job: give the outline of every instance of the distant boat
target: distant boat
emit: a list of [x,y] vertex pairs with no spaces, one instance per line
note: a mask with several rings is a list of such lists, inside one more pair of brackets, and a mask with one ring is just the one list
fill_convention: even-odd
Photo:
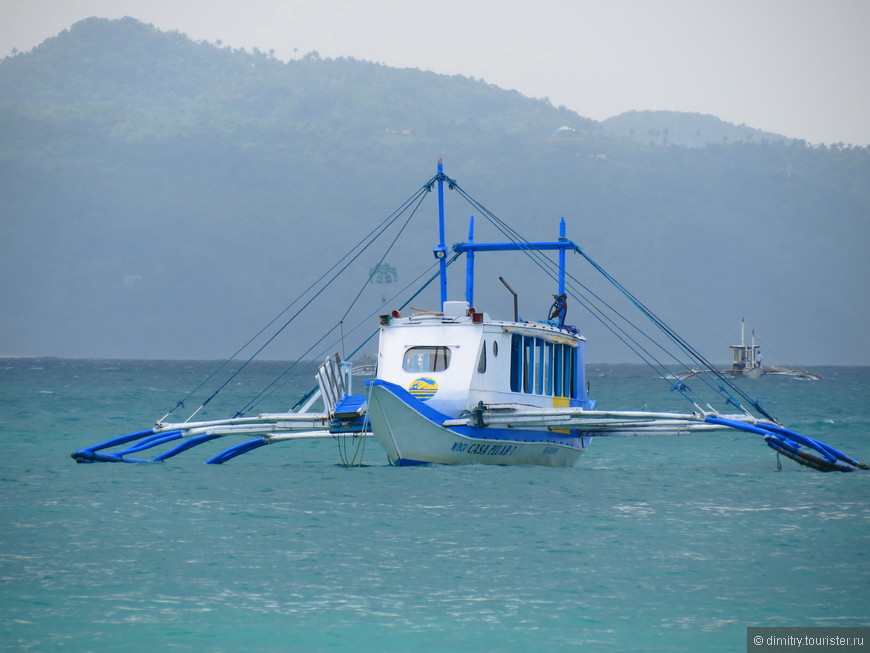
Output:
[[[820,375],[810,371],[772,366],[763,366],[762,362],[763,358],[760,347],[755,341],[755,331],[753,327],[750,345],[745,343],[745,322],[741,319],[741,331],[740,344],[730,346],[732,354],[732,368],[726,369],[714,370],[721,374],[733,378],[740,378],[757,379],[764,375],[785,376],[806,380],[816,381],[822,379]],[[702,372],[702,370],[692,370],[677,377],[684,380]]]

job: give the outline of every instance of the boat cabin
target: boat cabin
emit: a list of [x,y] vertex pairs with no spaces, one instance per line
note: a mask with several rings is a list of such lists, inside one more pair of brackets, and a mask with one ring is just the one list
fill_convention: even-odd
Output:
[[732,369],[735,371],[748,371],[761,366],[761,361],[760,346],[756,345],[731,345],[732,355]]
[[488,406],[504,404],[550,408],[571,406],[593,409],[595,402],[588,398],[584,364],[585,337],[547,323],[494,321],[486,314],[474,312],[466,301],[447,301],[442,312],[419,312],[406,317],[395,314],[383,317],[381,323],[377,377],[405,388],[411,395],[444,414],[458,416],[473,409],[481,402]]

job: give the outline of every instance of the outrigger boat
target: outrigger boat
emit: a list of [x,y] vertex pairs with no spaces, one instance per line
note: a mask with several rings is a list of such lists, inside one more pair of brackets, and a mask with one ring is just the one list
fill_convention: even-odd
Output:
[[[439,240],[434,250],[436,272],[425,283],[440,281],[440,303],[437,311],[410,308],[419,291],[412,293],[394,311],[377,314],[379,344],[374,372],[358,395],[353,392],[354,367],[336,354],[327,355],[317,372],[317,387],[288,412],[248,415],[245,409],[230,418],[198,421],[193,418],[266,346],[264,344],[183,422],[169,422],[170,415],[184,404],[183,399],[151,428],[124,435],[70,454],[78,462],[161,462],[206,442],[224,437],[257,436],[211,457],[207,463],[218,464],[263,446],[294,439],[333,437],[357,445],[345,464],[359,464],[363,441],[373,435],[393,465],[474,463],[512,465],[572,466],[596,437],[631,434],[672,435],[721,430],[737,430],[759,435],[771,448],[801,464],[823,471],[850,471],[868,466],[823,443],[785,428],[732,381],[715,370],[704,358],[567,237],[564,218],[556,241],[531,242],[524,239],[447,177],[439,160],[437,173],[389,219],[391,224],[407,209],[413,214],[422,199],[437,187]],[[671,389],[686,397],[693,408],[687,413],[599,409],[589,393],[585,369],[586,338],[566,321],[568,297],[576,300],[642,357],[662,377],[670,378]],[[553,306],[544,319],[529,322],[518,317],[517,295],[503,277],[498,278],[514,296],[514,318],[498,319],[474,307],[475,255],[504,251],[527,255],[555,282]],[[566,254],[578,254],[664,335],[665,340],[706,371],[701,376],[737,413],[723,415],[673,374],[651,351],[664,346],[654,340],[645,341],[622,322],[622,313],[566,271]],[[445,235],[444,186],[462,196],[507,238],[502,242],[475,242],[473,217],[466,241],[447,247]],[[463,254],[466,258],[465,297],[460,300],[448,300],[447,268]],[[150,459],[133,457],[140,452],[171,443],[175,445]],[[299,298],[306,308],[323,289],[314,285]],[[335,266],[321,278],[325,287],[338,277]],[[267,345],[292,322],[302,309],[267,338]],[[342,260],[355,260],[368,246],[352,249]],[[367,338],[351,355],[361,350]]]
[[[730,345],[732,356],[732,364],[731,368],[715,370],[718,373],[733,378],[740,378],[757,379],[765,375],[776,376],[784,376],[804,380],[816,381],[822,378],[819,374],[806,370],[787,368],[776,366],[764,366],[760,345],[755,343],[755,328],[752,329],[751,344],[746,344],[745,335],[745,322],[741,319],[741,332],[740,343],[736,345]],[[695,369],[678,375],[678,379],[685,380],[701,373],[702,370]]]

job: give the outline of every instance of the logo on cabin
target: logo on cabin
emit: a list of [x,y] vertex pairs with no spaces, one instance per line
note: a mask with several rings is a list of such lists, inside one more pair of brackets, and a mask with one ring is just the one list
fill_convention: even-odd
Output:
[[430,377],[421,377],[414,380],[409,386],[408,390],[411,395],[421,401],[426,401],[434,396],[438,389],[438,385],[436,380]]

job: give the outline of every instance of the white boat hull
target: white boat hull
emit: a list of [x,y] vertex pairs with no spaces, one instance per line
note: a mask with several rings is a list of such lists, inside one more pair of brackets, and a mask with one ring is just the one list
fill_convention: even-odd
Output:
[[389,462],[394,465],[439,464],[465,464],[469,463],[507,465],[573,466],[588,446],[591,438],[555,432],[521,429],[496,429],[467,426],[457,427],[441,426],[448,417],[427,407],[397,385],[375,380],[368,388],[368,417],[373,435],[386,452]]

